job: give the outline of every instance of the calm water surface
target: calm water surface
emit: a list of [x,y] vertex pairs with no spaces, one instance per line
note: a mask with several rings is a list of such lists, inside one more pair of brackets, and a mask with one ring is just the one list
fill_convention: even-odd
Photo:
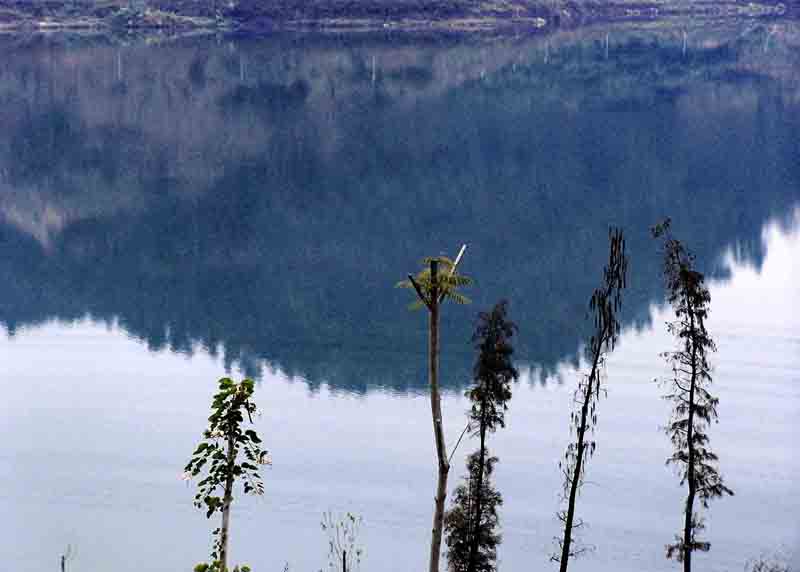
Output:
[[[624,227],[631,255],[631,281],[624,303],[624,335],[608,366],[608,398],[601,402],[597,452],[578,509],[589,525],[583,539],[597,549],[574,564],[576,572],[673,571],[662,550],[679,528],[683,491],[664,461],[671,449],[661,430],[669,410],[654,379],[668,374],[658,354],[673,347],[665,331],[658,253],[646,229],[667,214],[710,279],[720,422],[710,433],[727,481],[737,495],[712,504],[707,531],[713,550],[697,559],[704,571],[741,571],[747,559],[775,552],[800,565],[800,458],[796,441],[800,406],[800,36],[796,25],[746,25],[692,32],[685,47],[681,32],[618,27],[494,41],[438,39],[302,37],[113,42],[79,38],[0,38],[0,299],[2,384],[0,470],[0,555],[18,572],[54,570],[67,544],[76,548],[71,571],[185,571],[208,554],[209,523],[191,504],[193,491],[179,476],[205,424],[216,379],[227,372],[258,378],[259,429],[274,457],[263,499],[243,499],[234,507],[234,558],[265,571],[324,569],[327,542],[318,524],[323,510],[352,511],[365,517],[363,571],[421,571],[426,561],[435,479],[425,372],[425,317],[407,310],[408,292],[392,288],[423,257],[470,243],[462,270],[473,277],[472,306],[446,308],[443,327],[444,412],[449,442],[462,430],[472,356],[468,342],[476,311],[505,296],[520,327],[517,353],[523,374],[511,403],[507,427],[490,442],[499,459],[496,484],[504,496],[501,570],[550,570],[560,486],[557,463],[568,438],[569,402],[579,369],[586,302],[600,275],[609,223]],[[456,457],[451,485],[457,484],[469,441]]]

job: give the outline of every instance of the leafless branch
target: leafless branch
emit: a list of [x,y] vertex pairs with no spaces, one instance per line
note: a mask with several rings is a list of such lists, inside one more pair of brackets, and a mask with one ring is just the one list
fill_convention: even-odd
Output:
[[451,453],[448,458],[448,464],[449,464],[465,434],[470,428],[470,424],[468,422],[467,424],[462,432],[455,445]]
[[408,273],[408,278],[416,291],[420,299],[426,306],[430,311],[431,307],[431,304],[425,296],[421,288],[412,275]]

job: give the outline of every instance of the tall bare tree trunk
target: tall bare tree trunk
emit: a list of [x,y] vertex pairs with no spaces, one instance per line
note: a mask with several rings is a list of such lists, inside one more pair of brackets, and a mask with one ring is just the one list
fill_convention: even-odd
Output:
[[574,469],[571,480],[561,557],[559,562],[560,566],[560,572],[567,572],[574,524],[575,508],[577,493],[580,483],[580,479],[586,446],[585,439],[589,406],[591,400],[595,377],[598,373],[598,368],[603,347],[606,337],[606,328],[604,328],[598,337],[594,351],[592,368],[589,377],[586,382],[586,389],[581,410],[581,419],[578,434],[578,447]]
[[570,485],[570,488],[561,557],[560,562],[560,572],[567,572],[572,538],[572,533],[574,522],[575,506],[577,493],[582,467],[585,445],[584,439],[587,426],[587,418],[589,402],[591,395],[592,387],[591,382],[587,382],[588,392],[584,394],[584,400],[581,411],[581,422],[578,434],[578,447],[575,465]]
[[223,499],[222,514],[222,523],[220,533],[220,543],[219,560],[221,564],[221,572],[227,572],[228,541],[229,533],[230,508],[232,500],[232,490],[234,481],[233,468],[235,461],[235,449],[234,436],[231,434],[228,439],[228,452],[227,457],[228,471]]
[[438,572],[440,559],[443,524],[449,467],[445,445],[438,380],[439,326],[439,311],[438,260],[432,260],[430,264],[432,286],[431,291],[429,346],[429,373],[431,409],[438,465],[438,476],[430,551],[429,572]]

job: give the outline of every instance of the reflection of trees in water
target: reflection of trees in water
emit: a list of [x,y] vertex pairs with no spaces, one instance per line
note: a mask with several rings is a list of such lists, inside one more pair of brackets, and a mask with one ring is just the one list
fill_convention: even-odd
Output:
[[[733,45],[685,67],[674,61],[677,47],[632,43],[612,65],[602,55],[569,58],[569,45],[552,52],[547,68],[532,57],[441,87],[443,53],[465,57],[484,48],[460,46],[401,48],[396,69],[373,72],[354,47],[297,49],[277,58],[274,45],[248,44],[246,75],[229,50],[204,44],[173,48],[176,57],[159,66],[143,48],[132,48],[124,69],[129,87],[123,95],[96,79],[83,95],[49,97],[42,93],[66,88],[63,65],[50,72],[41,60],[8,60],[0,93],[16,111],[1,117],[0,156],[3,224],[0,228],[0,311],[8,328],[55,318],[71,320],[85,316],[114,321],[155,349],[190,352],[197,344],[256,375],[265,360],[316,385],[324,381],[344,390],[361,391],[384,384],[401,391],[424,385],[424,323],[406,310],[406,299],[391,286],[425,254],[471,242],[466,271],[478,281],[470,294],[476,303],[443,316],[444,382],[454,388],[469,377],[469,337],[475,312],[506,296],[520,329],[518,356],[548,369],[576,355],[591,279],[602,265],[607,223],[624,227],[630,239],[632,287],[624,318],[629,325],[646,323],[651,303],[660,300],[658,262],[646,227],[669,213],[700,259],[711,265],[725,246],[736,244],[747,259],[761,263],[761,226],[800,198],[796,105],[784,97],[784,84],[769,77],[722,73],[749,56],[748,46]],[[59,57],[82,58],[89,69],[108,55],[101,48],[64,51]],[[34,231],[44,204],[58,221],[45,241]],[[741,96],[732,102],[717,96],[735,88]],[[23,87],[25,73],[36,78],[37,89]],[[722,276],[722,268],[706,267],[714,276]]]

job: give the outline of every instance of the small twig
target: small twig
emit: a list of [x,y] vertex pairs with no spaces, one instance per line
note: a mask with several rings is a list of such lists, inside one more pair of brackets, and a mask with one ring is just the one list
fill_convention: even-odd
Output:
[[466,243],[464,244],[463,244],[457,256],[451,269],[450,273],[451,277],[455,272],[456,268],[459,263],[465,252],[467,247]]
[[467,423],[466,427],[465,427],[455,445],[449,457],[448,458],[448,464],[449,464],[466,432],[470,429],[470,425],[471,424]]
[[245,409],[246,409],[250,423],[253,424],[253,421],[249,406],[249,401],[248,399],[245,403],[246,405]]

